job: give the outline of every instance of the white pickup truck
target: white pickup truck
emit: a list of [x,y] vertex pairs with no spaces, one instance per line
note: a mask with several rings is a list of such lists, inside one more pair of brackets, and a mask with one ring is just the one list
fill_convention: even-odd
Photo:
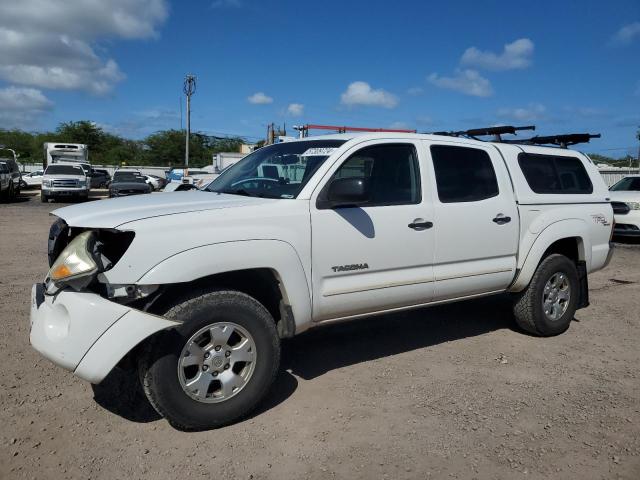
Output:
[[48,359],[90,382],[98,383],[116,366],[137,368],[148,399],[160,414],[182,430],[221,426],[244,416],[266,395],[279,367],[280,340],[324,324],[384,313],[507,292],[513,294],[515,319],[523,330],[542,337],[559,334],[568,328],[577,309],[588,305],[587,275],[606,266],[611,256],[613,213],[607,188],[589,157],[572,150],[479,141],[435,135],[379,133],[314,137],[260,148],[223,173],[206,190],[99,201],[58,210],[49,237],[50,270],[44,282],[33,286],[30,337],[33,347]]

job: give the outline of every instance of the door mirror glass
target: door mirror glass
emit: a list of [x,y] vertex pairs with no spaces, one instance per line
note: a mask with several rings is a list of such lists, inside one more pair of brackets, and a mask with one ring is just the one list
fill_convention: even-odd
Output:
[[333,208],[342,207],[357,206],[368,202],[370,194],[369,187],[369,183],[368,179],[361,177],[349,177],[345,178],[336,178],[330,183],[327,197],[328,207]]

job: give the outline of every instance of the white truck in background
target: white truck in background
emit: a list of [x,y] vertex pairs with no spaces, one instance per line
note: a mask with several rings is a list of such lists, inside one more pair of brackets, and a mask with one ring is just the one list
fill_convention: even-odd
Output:
[[89,152],[88,145],[83,144],[56,142],[45,142],[43,145],[44,152],[43,169],[50,165],[56,164],[79,165],[89,174],[91,168],[89,160]]
[[[587,275],[607,266],[613,251],[610,244],[614,218],[609,192],[597,169],[586,155],[572,150],[435,135],[380,132],[313,137],[262,147],[225,171],[205,189],[176,195],[145,195],[68,207],[52,212],[57,218],[48,237],[50,270],[43,282],[32,286],[30,344],[45,357],[90,382],[100,383],[116,365],[137,370],[147,397],[158,412],[180,429],[199,429],[223,426],[247,414],[267,393],[279,369],[280,340],[319,326],[378,314],[503,293],[512,295],[515,321],[524,331],[546,337],[567,331],[577,309],[588,306]],[[495,313],[478,311],[478,321]]]

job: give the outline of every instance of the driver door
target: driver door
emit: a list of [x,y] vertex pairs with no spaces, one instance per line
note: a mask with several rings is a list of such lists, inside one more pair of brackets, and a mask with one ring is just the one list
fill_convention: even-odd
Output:
[[[422,188],[430,184],[426,168],[421,168],[423,154],[416,142],[377,140],[357,146],[346,152],[330,173],[327,182],[313,194],[311,205],[312,245],[313,317],[317,321],[353,316],[429,302],[434,294],[432,261],[434,250],[433,230],[428,226],[433,217],[433,206],[430,193]],[[317,200],[321,190],[328,187],[332,180],[350,176],[361,177],[369,183],[369,201],[359,206],[340,208],[319,207]]]

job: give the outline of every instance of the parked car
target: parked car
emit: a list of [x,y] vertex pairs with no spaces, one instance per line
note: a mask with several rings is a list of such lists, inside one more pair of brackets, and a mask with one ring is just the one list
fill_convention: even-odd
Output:
[[610,195],[615,216],[615,224],[614,235],[617,237],[640,237],[640,175],[632,175],[624,178],[619,181],[610,188]]
[[41,188],[43,175],[44,175],[44,170],[36,170],[38,171],[31,172],[27,174],[22,175],[22,180],[21,185],[23,189],[36,188]]
[[165,186],[167,183],[166,179],[163,178],[155,175],[144,175],[147,184],[149,184],[154,191],[162,190]]
[[[166,176],[167,183],[171,183],[173,181],[178,181],[182,179],[184,175],[184,168],[171,168],[170,170],[165,172]],[[197,175],[207,174],[212,173],[201,169],[189,169],[188,172],[190,176]]]
[[[12,178],[12,184],[7,191],[8,198],[11,200],[15,199],[20,193],[22,185],[22,180],[19,166],[17,162],[17,158],[13,150],[0,147],[0,162],[4,162],[9,171],[8,175]],[[10,152],[9,157],[6,152]]]
[[11,201],[15,199],[15,192],[12,179],[10,167],[8,165],[5,161],[0,161],[0,201]]
[[146,178],[137,171],[125,170],[117,170],[114,174],[111,182],[109,185],[109,198],[142,194],[151,193],[152,190],[149,184],[146,183]]
[[188,176],[184,176],[178,181],[173,181],[165,185],[163,192],[184,191],[195,190],[204,188],[209,185],[212,181],[220,175],[215,173],[207,173],[191,175],[191,172]]
[[83,167],[79,165],[65,164],[53,164],[46,167],[42,178],[41,195],[41,200],[44,204],[51,199],[58,200],[61,198],[84,201],[88,199],[90,188],[90,182]]
[[89,175],[90,180],[91,188],[106,188],[111,180],[111,177],[107,170],[101,169],[92,169]]
[[[503,293],[512,294],[515,320],[522,329],[539,336],[553,336],[568,330],[576,310],[588,305],[588,274],[604,268],[610,260],[613,213],[607,188],[595,166],[580,152],[564,149],[481,141],[440,135],[375,133],[313,137],[262,147],[227,170],[203,191],[152,195],[64,208],[52,213],[58,217],[49,234],[50,270],[44,282],[32,287],[30,344],[42,354],[86,381],[98,383],[116,366],[136,369],[152,406],[175,426],[187,429],[219,427],[246,415],[267,393],[279,369],[280,341],[319,326],[371,315]],[[283,165],[275,179],[267,165]]]

